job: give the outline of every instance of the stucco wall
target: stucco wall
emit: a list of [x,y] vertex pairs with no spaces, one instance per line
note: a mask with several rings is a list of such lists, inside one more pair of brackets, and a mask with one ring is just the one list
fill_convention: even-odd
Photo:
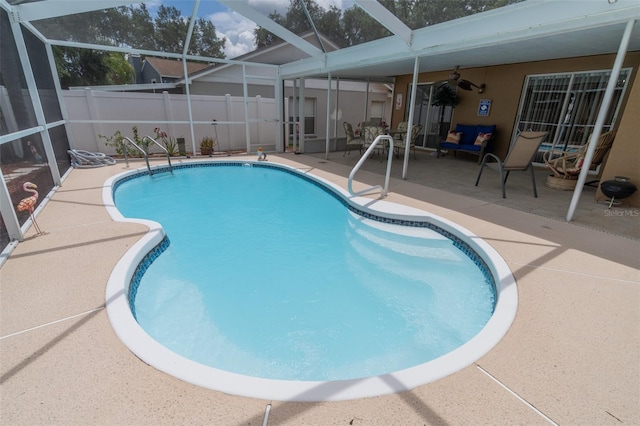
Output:
[[[636,73],[630,85],[631,89],[623,117],[620,121],[615,140],[610,152],[603,171],[601,175],[601,182],[607,180],[612,179],[616,176],[624,176],[629,177],[634,184],[640,189],[640,75]],[[635,207],[640,207],[640,191],[636,191],[632,196],[624,200],[624,204]],[[599,190],[597,197],[602,195]]]
[[[527,75],[611,69],[615,60],[615,55],[594,56],[477,68],[460,69],[461,78],[469,80],[478,85],[486,83],[485,93],[479,94],[475,91],[458,91],[460,102],[454,110],[452,124],[497,124],[497,130],[494,152],[503,157],[509,148],[523,85]],[[631,177],[633,182],[640,187],[640,140],[637,136],[640,132],[640,86],[638,72],[640,65],[640,52],[631,52],[626,55],[623,66],[632,68],[629,85],[623,101],[622,111],[616,123],[618,132],[602,175],[604,179],[619,175]],[[412,75],[397,76],[394,98],[402,92],[403,104],[400,109],[393,108],[392,126],[403,120],[409,96],[408,88],[412,81]],[[421,73],[418,78],[418,82],[426,83],[446,80],[451,70],[446,70],[441,72]],[[477,112],[480,99],[492,99],[490,115],[486,117],[478,117]],[[640,191],[626,200],[625,204],[640,207]]]
[[[484,93],[480,94],[475,91],[468,91],[458,90],[460,102],[454,110],[452,123],[475,124],[496,124],[498,129],[495,148],[498,155],[505,154],[510,142],[515,121],[522,88],[527,75],[592,70],[611,69],[616,55],[605,55],[567,59],[488,67],[463,69],[459,71],[462,77],[479,85],[484,82],[487,86]],[[404,111],[409,97],[408,88],[412,81],[412,75],[406,75],[397,77],[395,89],[394,100],[398,93],[403,93],[403,105],[401,109],[393,109],[392,126],[404,120]],[[434,82],[447,79],[450,69],[440,72],[419,74],[418,82]],[[624,67],[633,67],[632,80],[636,77],[637,70],[640,65],[640,51],[627,54]],[[478,117],[477,112],[480,99],[492,99],[490,115],[486,117]]]

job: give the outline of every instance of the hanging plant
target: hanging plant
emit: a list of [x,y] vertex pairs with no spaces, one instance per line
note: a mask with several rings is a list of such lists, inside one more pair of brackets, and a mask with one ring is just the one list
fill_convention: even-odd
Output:
[[447,84],[442,84],[436,91],[433,97],[432,101],[432,105],[437,106],[448,106],[455,107],[459,102],[458,96],[454,90]]
[[449,106],[453,108],[459,103],[459,99],[455,91],[446,83],[445,83],[436,89],[432,99],[432,105],[440,107],[440,118],[439,123],[440,137],[443,138],[444,134],[443,124],[444,118],[445,108]]

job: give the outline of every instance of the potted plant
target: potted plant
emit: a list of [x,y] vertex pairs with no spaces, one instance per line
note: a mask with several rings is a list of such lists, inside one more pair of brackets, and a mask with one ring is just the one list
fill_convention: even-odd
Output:
[[217,144],[215,139],[211,137],[207,136],[206,136],[201,139],[200,144],[200,149],[201,155],[211,155],[213,154],[215,145]]

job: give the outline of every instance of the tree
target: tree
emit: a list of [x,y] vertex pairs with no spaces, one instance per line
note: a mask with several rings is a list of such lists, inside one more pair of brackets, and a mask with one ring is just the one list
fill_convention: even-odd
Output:
[[186,38],[188,27],[188,21],[182,19],[179,9],[172,6],[167,7],[160,5],[155,21],[155,35],[157,42],[157,49],[168,52],[177,53],[182,53],[184,44]]
[[148,10],[145,4],[141,3],[139,7],[132,7],[128,8],[127,15],[129,19],[127,45],[136,47],[147,50],[157,50],[157,46],[155,34],[155,26]]
[[341,22],[342,11],[334,5],[333,5],[327,10],[316,20],[315,24],[319,32],[323,34],[333,41],[337,43],[342,47],[347,47],[344,30],[342,27]]
[[[182,17],[178,9],[172,6],[160,6],[155,21],[151,16],[145,4],[136,6],[112,8],[79,14],[70,15],[38,21],[35,26],[49,39],[115,46],[125,46],[148,50],[182,53],[188,27],[188,20]],[[121,84],[130,83],[133,78],[133,70],[122,53],[110,53],[88,49],[54,46],[54,56],[62,87],[107,84]],[[223,50],[226,39],[217,37],[215,27],[210,21],[200,18],[195,23],[188,54],[213,57],[224,57]]]
[[224,57],[224,47],[226,39],[217,36],[215,27],[212,22],[199,17],[195,24],[191,41],[188,53],[194,55],[208,57]]
[[388,30],[363,10],[355,6],[344,11],[342,25],[345,31],[346,41],[347,46],[355,45],[382,38],[391,35]]
[[[278,41],[281,41],[281,39],[262,27],[259,26],[254,29],[254,38],[257,49],[268,46]],[[274,12],[268,15],[269,19],[273,21],[278,24],[283,25],[283,17],[274,11]]]
[[[342,11],[335,6],[325,10],[313,0],[292,0],[284,16],[274,12],[269,15],[270,19],[297,34],[311,28],[300,2],[304,1],[318,31],[329,37],[341,46],[352,46],[392,35],[385,27],[356,5]],[[413,30],[493,9],[525,0],[378,0],[381,4]],[[258,27],[254,33],[257,47],[263,47],[280,40],[263,28]]]
[[446,107],[450,107],[454,108],[458,104],[459,100],[456,93],[447,83],[442,83],[436,90],[433,96],[432,101],[432,105],[440,107],[439,135],[442,140],[444,137],[444,131],[443,126],[445,110]]
[[122,55],[114,52],[108,52],[89,49],[81,49],[55,46],[53,50],[57,69],[62,89],[67,89],[71,86],[85,86],[119,84],[124,84],[132,81],[134,72],[131,66],[123,59]]
[[[268,15],[270,19],[297,35],[312,29],[311,25],[303,9],[301,1],[304,1],[308,11],[315,24],[315,19],[319,19],[322,15],[322,10],[314,0],[292,0],[286,14],[283,16],[274,11],[274,12]],[[254,31],[256,46],[261,48],[282,40],[261,27],[257,27]]]

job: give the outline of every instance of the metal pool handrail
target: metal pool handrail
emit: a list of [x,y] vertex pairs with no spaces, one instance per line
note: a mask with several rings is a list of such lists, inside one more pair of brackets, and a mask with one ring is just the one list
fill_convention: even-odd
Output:
[[156,140],[151,137],[147,135],[145,135],[142,140],[143,141],[146,139],[148,139],[160,148],[166,154],[168,162],[169,170],[172,173],[173,170],[170,158],[170,155],[167,149],[156,141]]
[[[392,160],[393,146],[393,138],[388,135],[378,135],[376,138],[366,151],[350,173],[348,180],[348,191],[351,196],[356,196],[363,195],[378,189],[382,189],[381,194],[382,198],[387,196]],[[356,193],[353,192],[352,185],[353,178],[355,174],[380,142],[385,139],[389,141],[388,157],[387,164],[384,187],[377,185],[370,187]]]
[[123,140],[123,144],[124,148],[123,151],[125,158],[126,167],[128,168],[129,166],[127,151],[126,146],[124,146],[124,141],[128,142],[143,154],[150,177],[153,173],[151,170],[149,163],[148,156],[147,152],[139,146],[131,139],[128,137],[124,137]]
[[[150,177],[153,175],[153,171],[151,170],[148,157],[148,153],[142,148],[134,142],[131,138],[127,137],[123,137],[123,146],[124,144],[124,140],[128,142],[143,154]],[[144,136],[142,140],[143,141],[147,138],[160,148],[166,153],[170,172],[172,173],[172,167],[171,163],[170,156],[167,149],[161,145],[159,143],[149,136]],[[126,167],[130,167],[129,166],[127,151],[126,147],[124,147],[123,152],[125,157]]]

